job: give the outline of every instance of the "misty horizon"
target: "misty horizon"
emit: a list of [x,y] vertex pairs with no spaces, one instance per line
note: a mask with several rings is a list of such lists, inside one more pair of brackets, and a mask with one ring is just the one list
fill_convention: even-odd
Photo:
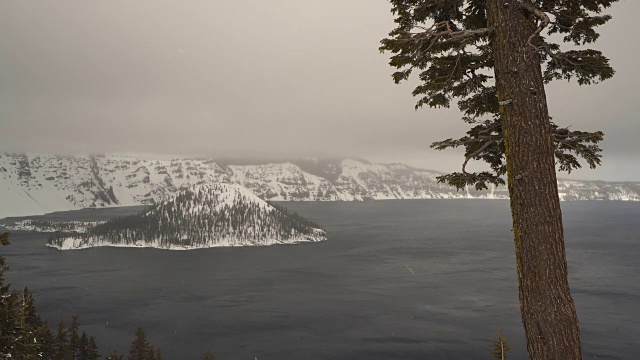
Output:
[[[135,153],[179,156],[301,158],[361,157],[377,163],[402,162],[412,166],[448,172],[459,171],[463,161],[462,151],[436,151],[428,148],[433,141],[460,136],[467,130],[457,109],[414,109],[416,99],[410,96],[414,83],[395,85],[390,78],[389,54],[380,54],[377,47],[394,25],[387,0],[268,2],[245,3],[144,1],[89,2],[72,0],[61,2],[7,2],[0,17],[0,151],[57,154],[92,153]],[[636,100],[640,73],[635,68],[640,52],[640,44],[620,40],[633,31],[633,15],[640,7],[637,2],[623,2],[609,10],[615,19],[601,28],[602,36],[596,46],[610,57],[617,76],[598,85],[578,87],[575,83],[558,82],[547,86],[550,111],[557,124],[587,131],[603,130],[603,165],[594,170],[582,168],[571,174],[559,173],[561,178],[640,181],[640,158],[635,140],[640,136],[637,118],[640,108]]]
[[[156,160],[161,161],[184,160],[211,160],[220,165],[257,166],[270,164],[289,163],[298,164],[302,162],[312,161],[323,162],[340,162],[344,160],[353,160],[367,164],[375,164],[386,165],[401,164],[417,170],[425,170],[446,175],[447,171],[432,167],[425,166],[420,163],[412,163],[408,161],[397,160],[385,161],[385,159],[379,160],[358,156],[295,156],[275,155],[271,156],[231,155],[220,156],[212,155],[186,155],[154,153],[118,152],[108,153],[59,153],[55,154],[49,153],[45,153],[23,152],[29,155],[77,156],[106,156],[128,158],[143,160]],[[615,183],[636,183],[640,181],[635,179],[619,179],[611,180],[595,178],[581,178],[571,175],[567,176],[567,172],[558,172],[557,180],[588,181],[599,181]],[[22,152],[15,152],[12,154],[22,153]],[[13,152],[4,152],[10,154]]]

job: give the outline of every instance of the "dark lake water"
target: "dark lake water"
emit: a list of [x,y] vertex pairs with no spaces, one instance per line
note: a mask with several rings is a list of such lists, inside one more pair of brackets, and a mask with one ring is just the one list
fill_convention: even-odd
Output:
[[[281,360],[310,359],[489,359],[489,345],[498,329],[512,341],[511,359],[527,359],[518,303],[514,250],[510,229],[508,202],[491,200],[412,200],[357,203],[282,203],[325,226],[331,239],[323,243],[253,248],[221,248],[190,251],[102,248],[62,252],[44,246],[47,235],[24,232],[12,234],[13,245],[2,250],[14,270],[7,275],[16,288],[27,285],[38,294],[37,305],[44,318],[54,323],[78,313],[82,329],[97,337],[102,352],[112,348],[125,354],[136,326],[143,326],[153,343],[162,348],[165,359],[195,359],[210,349],[218,359]],[[640,359],[640,203],[610,202],[575,202],[563,204],[571,286],[580,319],[585,359]],[[57,219],[98,219],[131,212],[131,208],[58,213]]]

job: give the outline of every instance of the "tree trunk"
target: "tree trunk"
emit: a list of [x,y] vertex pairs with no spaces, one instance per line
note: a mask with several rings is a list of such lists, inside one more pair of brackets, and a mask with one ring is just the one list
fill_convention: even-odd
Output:
[[528,44],[528,39],[536,31],[535,18],[526,14],[519,5],[519,0],[487,0],[487,14],[490,26],[495,28],[492,45],[495,62],[495,74],[504,138],[517,265],[520,306],[530,359],[567,360],[581,359],[581,346],[577,316],[569,288],[561,211],[556,180],[554,149],[539,54]]

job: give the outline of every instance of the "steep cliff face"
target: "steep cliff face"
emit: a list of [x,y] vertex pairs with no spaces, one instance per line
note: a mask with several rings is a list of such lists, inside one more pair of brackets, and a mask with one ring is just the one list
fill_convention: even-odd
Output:
[[[125,206],[157,203],[176,194],[178,190],[194,185],[223,183],[241,185],[263,199],[279,201],[354,201],[392,199],[430,199],[481,198],[504,199],[508,197],[505,187],[479,192],[471,189],[458,192],[446,185],[437,183],[435,179],[439,172],[414,168],[401,164],[373,164],[363,160],[310,160],[254,165],[236,165],[205,159],[154,160],[112,156],[64,156],[29,154],[0,154],[0,217],[40,214],[47,212],[92,207]],[[560,180],[558,184],[562,200],[640,200],[640,183],[619,183],[571,181]]]

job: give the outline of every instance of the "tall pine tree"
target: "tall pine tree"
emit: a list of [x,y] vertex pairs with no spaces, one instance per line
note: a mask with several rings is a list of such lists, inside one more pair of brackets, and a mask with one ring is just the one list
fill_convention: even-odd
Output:
[[81,338],[79,332],[79,316],[73,316],[71,324],[68,330],[69,340],[69,348],[72,360],[79,360],[81,355]]
[[55,360],[54,356],[55,346],[55,339],[49,328],[48,324],[45,322],[41,328],[40,333],[38,337],[41,343],[41,351],[42,355],[41,359],[46,360]]
[[[17,328],[20,321],[17,310],[18,308],[18,295],[10,290],[10,284],[5,283],[4,273],[9,270],[9,268],[4,257],[0,255],[0,358],[6,358],[15,357],[16,353],[16,340],[18,336]],[[10,242],[8,233],[4,233],[0,235],[0,246],[8,246]]]
[[41,333],[41,329],[44,325],[40,318],[36,312],[33,293],[32,295],[26,287],[21,292],[17,310],[18,327],[16,328],[18,335],[15,342],[16,353],[25,358],[36,358],[41,352],[42,340],[38,338]]
[[[382,42],[381,50],[393,53],[390,64],[398,70],[392,77],[398,83],[417,72],[420,83],[412,93],[419,98],[416,107],[449,107],[454,100],[471,128],[464,137],[436,142],[431,146],[439,150],[460,147],[466,151],[461,171],[442,176],[438,179],[460,188],[474,186],[478,189],[504,184],[506,175],[511,204],[521,310],[529,354],[532,359],[581,359],[581,346],[577,315],[569,289],[562,220],[557,187],[556,168],[568,171],[581,167],[577,157],[582,157],[592,169],[601,162],[599,143],[604,133],[571,130],[552,123],[547,106],[545,84],[558,79],[575,79],[582,86],[611,78],[614,73],[607,58],[599,51],[581,47],[596,41],[599,35],[595,28],[611,19],[601,12],[618,0],[390,0],[397,27]],[[466,165],[474,160],[487,162],[491,171],[468,172]],[[563,49],[561,42],[574,43],[570,50]]]
[[62,320],[60,320],[54,340],[54,359],[72,359],[73,353],[71,349],[68,336],[68,332]]
[[98,352],[98,349],[95,338],[92,336],[90,336],[87,351],[87,360],[96,360],[100,358],[100,356]]
[[155,360],[155,352],[153,346],[149,342],[145,333],[142,328],[138,327],[135,332],[135,338],[130,346],[128,360]]

